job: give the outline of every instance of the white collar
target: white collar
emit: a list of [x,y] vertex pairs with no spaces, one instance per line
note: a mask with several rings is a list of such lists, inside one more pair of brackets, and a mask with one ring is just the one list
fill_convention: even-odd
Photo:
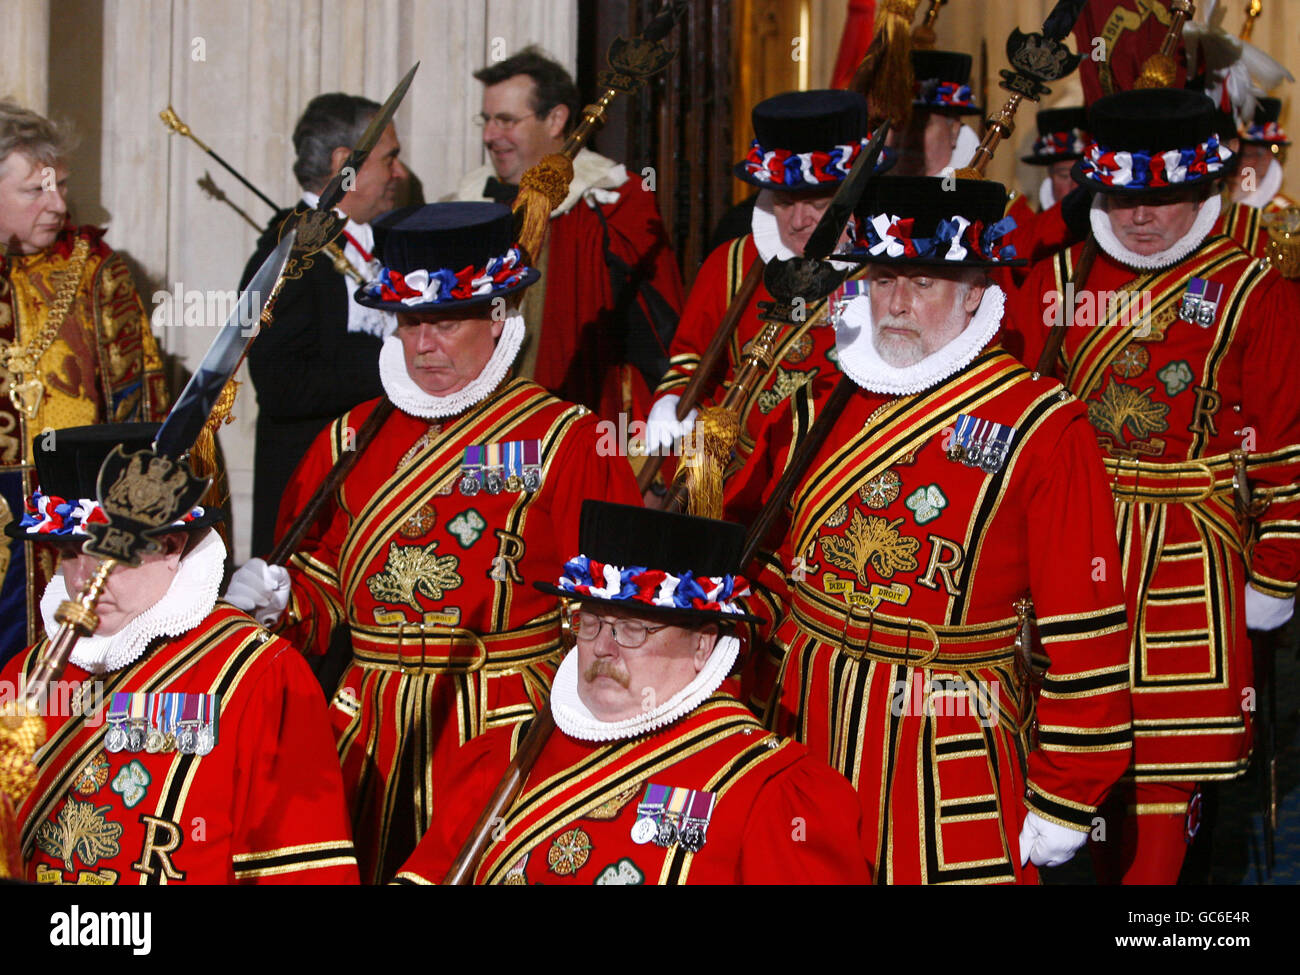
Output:
[[[624,165],[584,148],[579,151],[573,162],[574,175],[566,198],[551,214],[552,218],[560,216],[572,209],[581,198],[591,207],[614,204],[620,198],[619,190],[627,180],[629,175]],[[446,200],[485,200],[484,189],[487,179],[495,176],[495,169],[489,164],[485,164],[466,174]]]
[[[756,199],[751,218],[751,234],[759,256],[765,264],[775,260],[785,261],[799,256],[782,242],[773,209],[774,194],[772,190],[761,189]],[[857,263],[831,260],[830,264],[839,271],[853,271],[861,267]],[[843,249],[851,249],[852,245],[851,240],[838,246]],[[854,235],[851,226],[850,239]]]
[[385,338],[379,357],[380,378],[388,398],[404,413],[426,419],[434,419],[454,416],[483,400],[499,386],[517,355],[525,334],[524,316],[516,313],[507,317],[491,357],[479,375],[458,391],[444,396],[430,394],[421,389],[407,372],[401,341],[395,334]]
[[774,192],[767,189],[761,189],[756,199],[751,219],[751,231],[758,254],[765,264],[774,260],[789,260],[798,256],[781,241],[779,230],[773,210]]
[[1052,188],[1052,181],[1050,176],[1045,176],[1040,184],[1038,194],[1038,198],[1041,210],[1045,211],[1051,208],[1056,202]]
[[956,144],[950,156],[950,163],[940,172],[939,176],[950,176],[955,174],[956,170],[969,165],[980,143],[980,138],[971,127],[963,123],[960,128]]
[[1221,212],[1220,196],[1215,194],[1203,202],[1192,226],[1184,237],[1168,249],[1149,255],[1140,255],[1124,246],[1112,230],[1109,214],[1104,208],[1102,193],[1095,193],[1091,203],[1090,216],[1091,229],[1102,251],[1118,262],[1133,269],[1150,270],[1171,267],[1201,246],[1212,230]]
[[847,301],[834,317],[839,369],[862,388],[877,393],[896,396],[915,394],[933,387],[969,364],[995,336],[1001,324],[1006,296],[998,286],[990,284],[986,288],[979,307],[965,329],[947,345],[911,366],[895,367],[886,363],[876,350],[872,336],[872,321],[869,293],[864,293]]
[[1284,175],[1282,167],[1276,158],[1271,158],[1269,166],[1263,176],[1259,181],[1255,190],[1236,202],[1258,209],[1262,209],[1270,205],[1280,189],[1283,181]]
[[732,634],[719,639],[704,666],[692,681],[668,700],[631,718],[615,721],[604,721],[596,718],[578,696],[578,669],[576,648],[568,653],[557,670],[551,690],[550,702],[557,727],[565,734],[584,741],[602,742],[633,738],[663,727],[690,713],[718,689],[730,673],[739,651],[739,639]]
[[[217,531],[211,529],[182,560],[167,591],[158,602],[129,621],[114,635],[80,637],[71,655],[71,662],[89,672],[99,674],[116,671],[128,666],[140,658],[155,640],[161,637],[179,637],[189,632],[205,619],[215,606],[224,572],[226,549]],[[57,571],[47,585],[39,604],[46,631],[52,638],[59,626],[54,615],[60,603],[69,598],[62,574]]]

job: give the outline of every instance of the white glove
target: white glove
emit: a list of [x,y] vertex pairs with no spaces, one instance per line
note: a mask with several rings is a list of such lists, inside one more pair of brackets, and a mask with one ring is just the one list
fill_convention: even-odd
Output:
[[1260,592],[1248,584],[1245,589],[1245,612],[1247,627],[1253,630],[1268,631],[1282,626],[1290,619],[1294,611],[1295,597],[1273,597]]
[[1019,839],[1022,868],[1031,859],[1036,866],[1057,867],[1069,861],[1088,839],[1088,833],[1060,825],[1044,819],[1030,810],[1023,824]]
[[671,451],[677,439],[683,436],[693,428],[699,410],[692,409],[685,420],[678,421],[676,412],[680,397],[672,394],[666,394],[655,401],[651,408],[646,425],[646,440],[648,453],[662,453]]
[[288,605],[291,587],[289,573],[285,567],[278,565],[270,565],[260,558],[253,558],[234,572],[225,597],[228,602],[253,616],[261,625],[269,627],[275,623]]

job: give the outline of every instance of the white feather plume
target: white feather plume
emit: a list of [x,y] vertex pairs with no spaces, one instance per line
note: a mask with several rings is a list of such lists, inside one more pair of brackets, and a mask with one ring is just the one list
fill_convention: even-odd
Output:
[[1184,25],[1183,36],[1188,58],[1189,74],[1195,74],[1203,62],[1206,70],[1206,93],[1217,105],[1221,105],[1224,90],[1238,124],[1247,124],[1253,119],[1257,99],[1283,82],[1295,80],[1286,68],[1259,48],[1215,26],[1216,3],[1210,2],[1204,6],[1196,20]]

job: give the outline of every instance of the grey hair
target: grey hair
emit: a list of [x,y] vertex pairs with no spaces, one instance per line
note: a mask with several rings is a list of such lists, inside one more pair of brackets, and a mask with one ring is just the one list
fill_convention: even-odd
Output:
[[13,100],[0,99],[0,165],[4,164],[12,153],[19,152],[27,156],[37,164],[51,166],[66,160],[76,145],[76,139],[67,123],[55,122],[21,106]]
[[333,175],[332,154],[337,147],[351,148],[356,145],[380,106],[375,102],[363,97],[337,92],[317,96],[308,105],[295,127],[292,139],[297,156],[292,170],[301,187],[308,192],[320,192]]

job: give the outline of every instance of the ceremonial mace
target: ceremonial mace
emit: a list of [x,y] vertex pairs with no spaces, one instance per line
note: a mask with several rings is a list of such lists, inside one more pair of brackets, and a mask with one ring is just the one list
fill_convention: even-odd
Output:
[[251,323],[268,324],[295,238],[291,232],[262,263],[158,431],[153,447],[127,455],[119,444],[103,462],[97,480],[97,498],[107,521],[84,526],[91,537],[82,550],[100,560],[97,569],[76,597],[62,602],[54,614],[60,625],[27,681],[22,702],[0,718],[0,784],[16,808],[35,781],[29,762],[45,737],[43,710],[50,686],[60,678],[80,637],[93,635],[100,622],[94,610],[112,572],[119,566],[137,566],[142,556],[158,549],[156,538],[193,508],[208,484],[193,474],[185,457],[197,439],[257,330]]
[[1250,41],[1255,21],[1262,11],[1262,0],[1248,0],[1246,5],[1245,18],[1239,37],[1242,41]]
[[934,49],[937,39],[934,27],[941,8],[947,4],[948,0],[929,0],[929,5],[921,23],[912,30],[912,37],[913,47],[919,49]]
[[[1173,17],[1159,50],[1145,60],[1134,88],[1171,87],[1176,79],[1176,69],[1173,58],[1185,22],[1195,14],[1192,0],[1169,0]],[[1035,378],[1051,374],[1065,338],[1067,328],[1073,317],[1073,309],[1066,309],[1062,303],[1059,316],[1050,328],[1034,372]],[[1095,235],[1090,232],[1064,293],[1081,296],[1088,277],[1099,250]]]
[[[195,134],[187,124],[182,121],[172,106],[168,105],[158,116],[171,132],[190,139],[263,202],[275,212],[279,212],[280,207]],[[360,272],[348,261],[340,247],[331,241],[322,248],[330,258],[336,270],[353,279],[359,286],[366,283]],[[250,223],[251,219],[226,198],[214,185],[204,187],[201,181],[201,186],[216,199],[225,201]]]

